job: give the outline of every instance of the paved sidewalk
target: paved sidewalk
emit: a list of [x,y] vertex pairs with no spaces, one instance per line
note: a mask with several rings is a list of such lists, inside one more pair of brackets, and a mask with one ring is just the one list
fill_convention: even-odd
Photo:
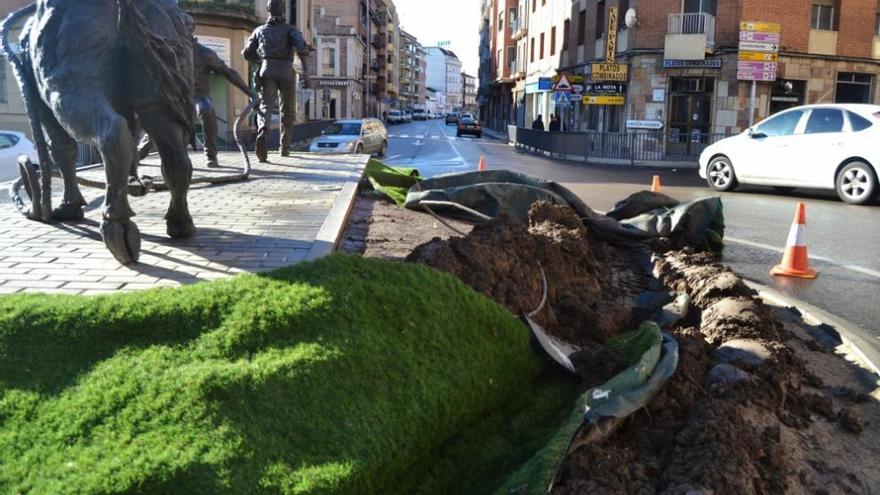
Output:
[[[328,252],[340,233],[367,160],[366,156],[319,156],[295,154],[288,158],[270,154],[271,165],[254,163],[250,181],[215,186],[197,185],[190,189],[189,205],[198,231],[193,239],[176,241],[166,237],[164,215],[170,196],[168,192],[152,192],[144,197],[129,197],[142,238],[140,263],[127,267],[120,265],[104,247],[99,227],[103,190],[82,188],[88,204],[84,222],[44,224],[28,220],[19,214],[9,202],[0,203],[0,293],[33,292],[96,294],[179,285],[232,276],[237,273],[267,270],[291,264]],[[151,157],[144,162],[139,174],[160,177],[157,158]],[[205,168],[202,154],[191,154],[196,177],[216,173]],[[237,153],[221,153],[220,161],[222,165],[241,166],[242,157]],[[102,168],[82,174],[91,178],[102,179]],[[57,192],[62,187],[59,179],[52,184]],[[235,167],[220,170],[236,174]]]

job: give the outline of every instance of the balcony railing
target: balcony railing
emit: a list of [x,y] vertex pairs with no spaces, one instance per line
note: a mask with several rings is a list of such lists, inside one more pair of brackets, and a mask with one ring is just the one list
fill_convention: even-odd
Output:
[[229,14],[234,14],[249,17],[256,17],[255,4],[255,0],[180,0],[179,5],[185,11],[191,11],[208,13]]
[[691,13],[669,14],[667,34],[705,34],[707,46],[715,47],[715,17],[709,13]]

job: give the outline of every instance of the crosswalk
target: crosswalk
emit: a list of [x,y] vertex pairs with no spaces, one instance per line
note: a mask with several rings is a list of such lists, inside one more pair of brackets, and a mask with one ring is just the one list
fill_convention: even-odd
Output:
[[[446,140],[454,141],[461,140],[467,140],[467,138],[461,138],[452,136],[434,135],[428,136],[424,136],[405,134],[389,134],[387,138],[404,139],[417,139]],[[476,138],[470,138],[471,141]]]

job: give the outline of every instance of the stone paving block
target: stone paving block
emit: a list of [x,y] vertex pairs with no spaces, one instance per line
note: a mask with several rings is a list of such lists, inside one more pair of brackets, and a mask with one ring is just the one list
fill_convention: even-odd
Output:
[[[0,207],[0,282],[43,281],[44,285],[62,284],[57,288],[46,287],[46,291],[90,294],[147,289],[151,287],[174,286],[227,277],[240,273],[266,270],[305,260],[327,215],[347,183],[357,184],[368,159],[356,156],[325,157],[300,154],[285,158],[271,156],[272,164],[256,164],[249,181],[210,187],[196,186],[190,189],[189,201],[197,232],[191,240],[172,240],[166,237],[164,216],[169,198],[168,192],[152,192],[143,197],[130,197],[132,207],[137,214],[134,218],[142,234],[142,255],[139,263],[131,267],[121,267],[105,248],[100,235],[100,205],[103,191],[84,188],[83,193],[90,205],[86,210],[86,219],[81,223],[43,224],[25,219],[9,205]],[[227,174],[229,169],[216,171],[205,168],[202,154],[192,153],[196,176]],[[140,173],[160,177],[157,156],[146,159]],[[221,163],[242,166],[239,153],[221,153]],[[103,180],[103,170],[97,169],[82,173],[88,177]],[[19,288],[0,285],[0,293],[17,292]],[[53,191],[60,194],[60,184],[57,180]]]
[[1,287],[8,288],[17,288],[21,289],[32,288],[48,289],[55,288],[59,288],[66,282],[64,281],[36,280],[11,280],[4,283]]

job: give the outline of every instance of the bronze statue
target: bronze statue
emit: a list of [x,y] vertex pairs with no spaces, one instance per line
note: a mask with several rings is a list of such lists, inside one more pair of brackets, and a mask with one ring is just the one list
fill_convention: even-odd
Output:
[[273,115],[280,95],[281,128],[280,133],[280,151],[282,156],[289,156],[290,133],[295,117],[295,76],[292,64],[294,51],[302,60],[304,88],[308,83],[307,66],[308,46],[300,31],[287,23],[284,17],[284,2],[280,0],[268,0],[269,18],[266,23],[255,30],[248,40],[242,54],[246,60],[261,64],[255,80],[261,101],[260,110],[257,120],[258,127],[255,151],[260,162],[267,162],[267,141]]
[[[194,87],[195,107],[197,115],[202,123],[204,134],[204,150],[208,168],[214,168],[219,166],[217,158],[218,146],[217,148],[218,132],[217,120],[213,101],[210,95],[211,75],[220,75],[225,77],[228,81],[250,97],[252,97],[250,89],[245,81],[236,71],[225,64],[214,51],[206,47],[193,38]],[[138,156],[142,159],[152,152],[153,147],[148,133],[140,143]],[[195,30],[195,25],[191,17],[186,15],[187,26],[193,34]]]
[[[192,108],[194,83],[192,39],[176,0],[38,0],[33,4],[10,15],[0,29],[4,54],[10,59],[21,87],[38,152],[41,184],[31,180],[29,188],[33,205],[29,217],[43,221],[56,220],[69,221],[82,219],[85,204],[76,181],[76,142],[80,141],[97,147],[105,167],[106,189],[102,213],[101,231],[105,244],[116,259],[125,264],[137,261],[140,250],[140,233],[131,218],[134,214],[128,203],[129,173],[137,159],[134,129],[140,125],[153,137],[161,156],[163,177],[171,193],[170,205],[165,216],[168,235],[174,239],[193,236],[195,228],[186,203],[193,169],[186,151],[186,143],[193,127]],[[51,211],[51,173],[53,167],[61,170],[64,182],[64,199],[56,211]],[[8,42],[8,28],[26,16],[30,16],[21,34],[21,59],[13,52]],[[26,160],[19,165],[32,173],[37,167]]]

